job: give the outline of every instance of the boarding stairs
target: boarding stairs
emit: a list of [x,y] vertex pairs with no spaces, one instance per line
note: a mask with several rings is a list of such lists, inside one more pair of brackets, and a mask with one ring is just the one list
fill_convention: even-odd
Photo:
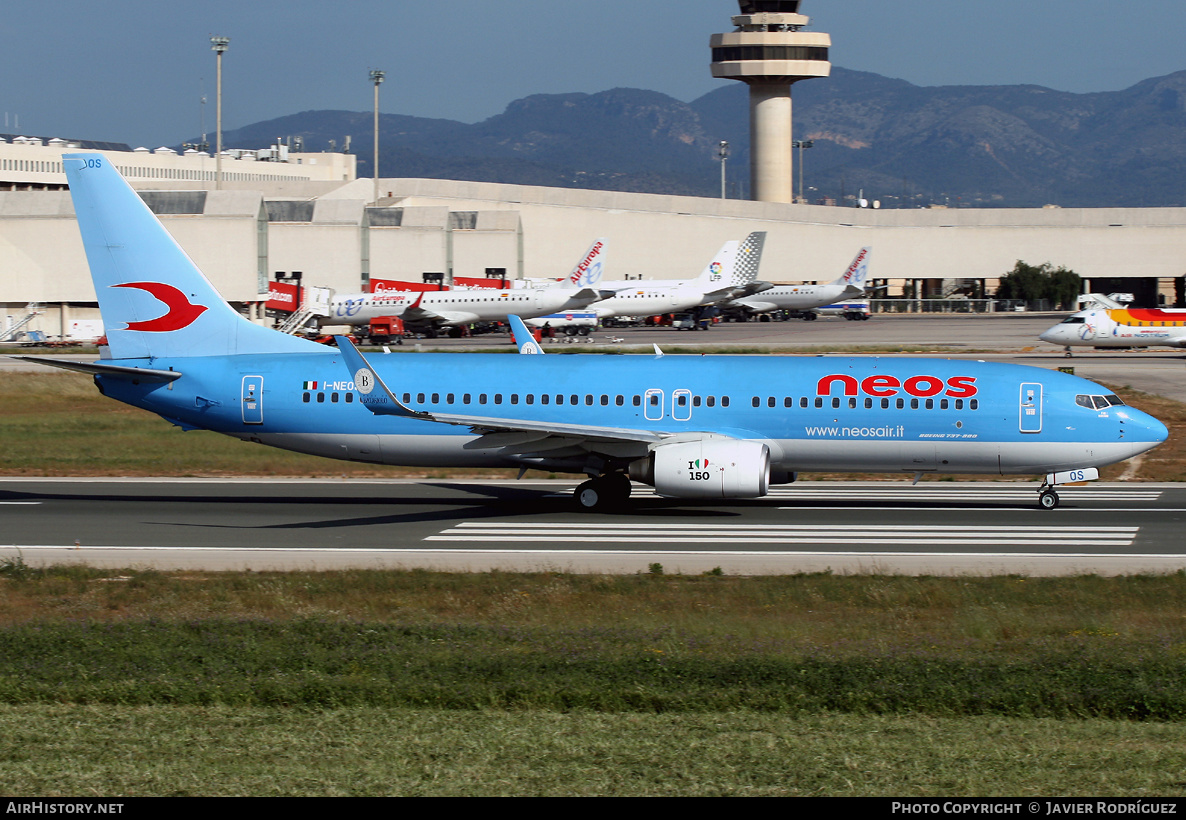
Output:
[[299,333],[313,318],[329,316],[332,299],[334,292],[332,288],[318,287],[302,288],[302,301],[300,305],[278,328],[283,333],[292,334]]
[[962,295],[968,297],[973,296],[979,280],[967,278],[951,278],[943,280],[942,291],[942,298],[952,298],[957,295]]
[[39,315],[44,312],[44,305],[30,302],[26,308],[27,314],[2,333],[0,333],[0,342],[11,341],[18,339],[23,328]]

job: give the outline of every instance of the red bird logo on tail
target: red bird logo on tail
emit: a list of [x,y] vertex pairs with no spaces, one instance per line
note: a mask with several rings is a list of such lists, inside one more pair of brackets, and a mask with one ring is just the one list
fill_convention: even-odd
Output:
[[152,320],[140,322],[128,322],[126,330],[152,332],[165,332],[179,330],[190,326],[208,307],[191,303],[184,293],[175,287],[163,283],[145,282],[117,284],[112,287],[140,289],[150,294],[170,308],[166,313]]

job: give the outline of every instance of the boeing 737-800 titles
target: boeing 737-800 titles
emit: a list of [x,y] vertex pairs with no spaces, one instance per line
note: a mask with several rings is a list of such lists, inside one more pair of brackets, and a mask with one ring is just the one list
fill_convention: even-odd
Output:
[[831,305],[837,302],[859,298],[864,295],[871,249],[867,247],[861,249],[844,273],[834,281],[826,284],[776,285],[754,295],[730,301],[721,307],[728,312],[740,310],[750,315],[778,310],[806,310]]
[[598,239],[590,247],[565,280],[557,284],[541,288],[447,290],[418,292],[400,291],[335,295],[330,302],[330,315],[323,320],[325,324],[366,324],[379,317],[399,317],[409,330],[435,335],[438,328],[470,324],[483,321],[505,321],[507,314],[512,312],[526,318],[582,309],[608,295],[596,288],[604,269],[606,240]]
[[625,501],[633,479],[653,485],[662,496],[689,499],[755,498],[803,470],[910,473],[1044,474],[1041,505],[1056,506],[1055,484],[1098,477],[1097,467],[1143,453],[1166,439],[1166,427],[1153,417],[1124,405],[1105,388],[1068,374],[1017,365],[929,359],[733,356],[362,354],[343,336],[336,350],[250,323],[227,304],[104,156],[65,154],[63,160],[108,339],[109,356],[96,362],[37,361],[90,373],[104,395],[158,414],[185,429],[203,429],[295,451],[366,462],[433,467],[536,467],[588,476],[574,494],[581,507],[597,509]]

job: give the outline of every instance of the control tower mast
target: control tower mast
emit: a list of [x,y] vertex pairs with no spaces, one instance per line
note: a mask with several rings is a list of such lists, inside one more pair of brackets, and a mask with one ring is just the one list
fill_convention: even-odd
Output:
[[739,80],[748,84],[750,92],[751,199],[759,201],[793,202],[791,84],[800,80],[829,76],[831,67],[828,54],[831,43],[829,34],[801,31],[811,20],[798,13],[801,0],[739,0],[741,15],[730,18],[736,31],[711,35],[713,77]]

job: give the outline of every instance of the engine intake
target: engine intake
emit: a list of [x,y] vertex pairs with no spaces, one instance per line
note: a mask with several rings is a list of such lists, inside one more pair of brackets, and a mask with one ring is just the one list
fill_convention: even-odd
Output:
[[753,498],[767,495],[770,478],[770,449],[762,442],[707,439],[660,445],[648,457],[630,465],[630,476],[635,480],[653,485],[660,495],[684,498]]

